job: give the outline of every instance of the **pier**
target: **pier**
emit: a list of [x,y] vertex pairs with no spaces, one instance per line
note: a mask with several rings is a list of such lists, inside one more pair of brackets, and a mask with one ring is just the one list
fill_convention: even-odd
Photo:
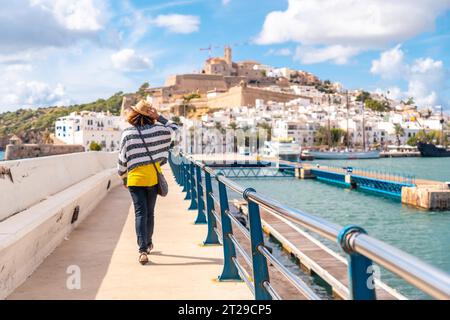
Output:
[[[353,225],[343,227],[280,203],[250,188],[244,188],[239,183],[240,173],[228,171],[231,167],[215,167],[188,155],[173,153],[169,159],[170,167],[164,166],[164,173],[169,183],[170,192],[168,198],[159,198],[156,209],[155,250],[150,256],[150,265],[144,266],[138,265],[133,210],[128,192],[121,184],[115,173],[116,154],[99,152],[2,162],[2,170],[5,174],[0,181],[2,208],[0,223],[0,299],[252,299],[265,300],[278,299],[315,300],[324,298],[312,286],[310,281],[293,273],[275,256],[266,242],[268,236],[279,242],[287,254],[296,259],[300,270],[308,277],[318,278],[331,289],[331,297],[337,299],[405,299],[403,295],[375,278],[371,265],[376,264],[395,274],[432,297],[442,299],[450,299],[450,275],[368,235],[361,227]],[[254,169],[253,173],[272,178],[279,175],[275,170],[265,168],[263,163],[257,168],[241,163],[245,170]],[[340,252],[334,252],[309,234],[314,234],[339,245]],[[287,166],[281,168],[286,176],[293,177],[295,170]],[[73,278],[78,275],[80,280],[79,288]],[[238,217],[240,211],[246,218],[246,222]],[[53,179],[46,179],[51,171]],[[74,165],[83,162],[83,167]],[[373,287],[366,285],[373,282]]]
[[[450,210],[450,187],[447,183],[417,178],[413,175],[392,174],[385,172],[375,170],[363,169],[345,168],[326,165],[315,166],[311,164],[302,164],[301,167],[296,166],[297,173],[296,176],[300,178],[316,178],[319,180],[337,184],[349,188],[354,188],[399,199],[404,204],[428,210]],[[292,166],[296,165],[291,163]]]

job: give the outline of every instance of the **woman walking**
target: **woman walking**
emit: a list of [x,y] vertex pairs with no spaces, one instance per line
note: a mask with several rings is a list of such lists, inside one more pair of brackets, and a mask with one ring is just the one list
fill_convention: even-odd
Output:
[[126,119],[132,126],[124,130],[121,140],[118,162],[118,174],[123,178],[124,186],[128,188],[133,202],[135,213],[135,225],[139,250],[139,261],[142,265],[148,263],[148,255],[153,248],[153,244],[152,239],[154,227],[154,210],[158,193],[158,176],[157,172],[161,173],[160,166],[167,162],[168,152],[172,139],[172,133],[177,130],[176,124],[172,123],[162,116],[147,102],[142,100],[127,112]]

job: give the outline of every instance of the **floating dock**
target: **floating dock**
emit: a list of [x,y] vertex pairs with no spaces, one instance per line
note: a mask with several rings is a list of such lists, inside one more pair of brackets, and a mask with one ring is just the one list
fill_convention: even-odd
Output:
[[375,170],[357,169],[349,167],[339,167],[327,165],[316,165],[305,163],[300,164],[281,160],[278,162],[283,165],[282,170],[287,166],[294,168],[296,177],[302,179],[315,179],[339,185],[348,188],[358,189],[398,199],[404,204],[427,210],[450,210],[450,184],[433,180],[419,179],[412,175],[408,175],[392,174]]

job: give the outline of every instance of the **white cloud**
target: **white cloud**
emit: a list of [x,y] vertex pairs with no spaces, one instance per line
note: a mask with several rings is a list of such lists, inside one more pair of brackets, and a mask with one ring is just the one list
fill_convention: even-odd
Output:
[[224,5],[228,5],[231,1],[232,0],[222,0],[222,4]]
[[410,70],[407,96],[415,97],[415,100],[418,105],[429,106],[434,106],[442,102],[438,93],[445,88],[445,84],[448,78],[442,61],[437,61],[430,58],[421,58],[416,60],[410,68]]
[[381,54],[380,59],[372,61],[371,73],[380,75],[382,78],[389,79],[402,77],[406,71],[403,59],[404,59],[404,54],[401,49],[401,45],[398,45],[392,49],[386,51]]
[[11,92],[4,96],[4,103],[8,105],[26,107],[58,105],[65,105],[69,104],[69,100],[65,97],[65,88],[60,83],[53,87],[46,83],[34,81],[25,82],[24,81],[16,83],[11,89]]
[[397,86],[388,90],[392,92],[391,97],[394,99],[404,99],[409,97],[413,97],[417,105],[425,107],[428,106],[435,106],[441,103],[441,98],[439,93],[444,90],[449,79],[447,71],[445,70],[443,62],[429,58],[421,58],[417,59],[411,64],[407,64],[404,60],[404,53],[399,45],[394,48],[381,53],[380,58],[372,61],[372,65],[371,72],[380,76],[384,79],[394,80],[398,80],[406,82],[408,87],[407,91],[401,91]]
[[170,14],[165,15],[159,15],[154,19],[152,21],[156,26],[166,28],[169,32],[183,34],[187,34],[195,32],[199,30],[200,21],[199,17],[190,15]]
[[40,49],[50,47],[65,47],[74,45],[81,39],[95,40],[98,32],[103,26],[106,20],[108,10],[104,4],[106,0],[15,0],[15,1],[2,1],[0,25],[0,53],[14,53],[19,51]]
[[51,12],[58,22],[69,30],[86,31],[97,31],[103,28],[103,25],[105,17],[103,14],[105,12],[106,5],[104,0],[30,0],[31,7],[36,6],[44,10]]
[[[401,0],[397,1],[383,0],[367,0],[363,1],[347,0],[289,0],[288,7],[285,11],[273,11],[267,15],[262,29],[255,42],[259,44],[278,44],[292,41],[307,47],[310,53],[314,47],[323,56],[332,55],[331,61],[339,62],[346,61],[352,56],[369,49],[381,49],[393,43],[398,43],[424,32],[433,30],[436,18],[442,12],[450,7],[450,0],[436,0],[432,1],[420,0]],[[311,59],[306,60],[320,62],[327,61],[323,59]],[[333,49],[339,48],[338,52],[333,54]],[[338,57],[338,53],[342,53],[342,58]]]
[[304,64],[311,64],[324,62],[331,61],[337,64],[346,64],[351,57],[359,53],[360,49],[352,47],[347,47],[339,45],[333,45],[320,48],[313,47],[307,46],[298,46],[294,58],[296,60],[300,60]]
[[293,54],[291,50],[292,49],[286,48],[280,48],[278,49],[271,49],[265,54],[272,56],[291,56]]
[[150,58],[138,54],[132,49],[124,49],[120,51],[115,53],[111,57],[112,62],[114,67],[119,70],[126,71],[142,71],[150,69],[154,66]]

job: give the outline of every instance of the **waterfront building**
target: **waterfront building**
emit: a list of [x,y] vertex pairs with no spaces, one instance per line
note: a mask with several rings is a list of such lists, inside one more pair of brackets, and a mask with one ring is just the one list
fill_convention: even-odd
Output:
[[58,118],[55,124],[55,138],[60,141],[66,144],[70,144],[83,145],[88,150],[91,143],[95,142],[101,145],[103,151],[115,151],[119,149],[120,138],[122,130],[126,125],[120,117],[112,115],[109,113],[100,113],[85,111],[80,112],[74,112],[67,116]]

